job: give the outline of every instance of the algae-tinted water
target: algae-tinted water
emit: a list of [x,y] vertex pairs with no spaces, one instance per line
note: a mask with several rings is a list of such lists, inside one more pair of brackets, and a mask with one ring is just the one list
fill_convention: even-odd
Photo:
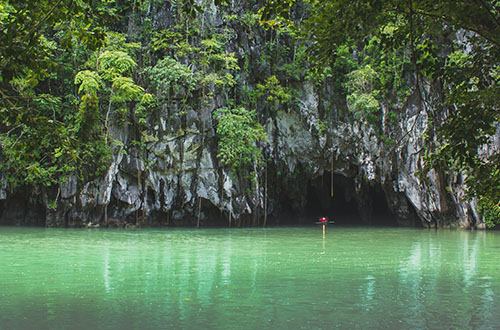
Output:
[[275,329],[345,328],[350,329],[453,329],[492,329],[500,325],[500,232],[441,231],[389,228],[346,228],[328,227],[324,241],[320,227],[296,228],[177,230],[71,230],[0,227],[0,329],[164,329],[168,328]]

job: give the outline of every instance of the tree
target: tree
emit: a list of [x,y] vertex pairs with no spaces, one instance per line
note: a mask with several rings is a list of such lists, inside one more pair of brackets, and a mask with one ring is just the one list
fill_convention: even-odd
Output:
[[[131,77],[132,71],[136,64],[132,57],[123,50],[100,50],[94,70],[83,70],[76,74],[75,79],[75,84],[80,86],[78,90],[82,97],[79,109],[79,114],[81,118],[89,118],[93,112],[99,113],[99,101],[98,92],[101,88],[106,89],[107,93],[100,94],[107,99],[107,106],[104,124],[105,132],[105,141],[107,144],[109,127],[109,118],[113,105],[115,108],[115,114],[119,123],[123,123],[127,121],[128,109],[127,102],[140,101],[144,94],[144,89],[140,86],[136,85]],[[87,135],[88,129],[89,121],[80,119],[79,122],[88,128],[82,131]],[[96,120],[90,122],[91,125],[96,125]],[[108,82],[108,87],[103,83]]]
[[114,11],[101,2],[96,0],[87,2],[68,0],[51,0],[47,1],[27,0],[1,0],[0,5],[0,63],[1,72],[0,81],[3,91],[8,88],[8,84],[17,76],[24,74],[29,74],[34,85],[39,81],[47,78],[50,69],[54,69],[55,63],[54,51],[56,47],[67,49],[71,48],[75,37],[92,50],[102,45],[105,35],[102,25],[114,15]]
[[217,119],[217,134],[220,140],[218,156],[224,165],[228,166],[233,174],[241,173],[249,166],[262,160],[262,153],[256,144],[261,141],[266,139],[266,135],[263,128],[255,119],[255,111],[250,111],[242,107],[232,109],[228,108],[221,108],[214,113],[214,119]]
[[103,151],[100,145],[82,143],[74,133],[75,107],[73,88],[71,83],[61,83],[72,79],[82,61],[78,55],[101,46],[105,35],[102,25],[114,16],[114,10],[98,0],[88,2],[67,0],[32,1],[0,0],[0,120],[0,168],[12,187],[28,184],[37,187],[47,187],[63,181],[69,174],[74,173],[82,162],[82,154],[90,151],[93,160]]
[[[497,131],[500,120],[500,70],[498,64],[500,60],[500,2],[495,0],[437,1],[389,0],[363,0],[307,0],[299,3],[308,7],[309,17],[301,26],[303,36],[309,43],[309,52],[320,62],[334,62],[338,56],[338,50],[348,44],[356,48],[367,44],[372,37],[378,37],[386,51],[408,52],[413,69],[414,77],[412,82],[414,91],[420,97],[429,118],[428,137],[426,149],[428,167],[451,169],[466,174],[470,197],[476,197],[482,209],[500,207],[500,153],[496,149],[485,153],[485,148]],[[300,2],[293,0],[270,1],[261,11],[262,20],[291,20],[294,7]],[[441,83],[445,99],[442,104],[430,106],[426,100],[424,82]],[[370,93],[362,93],[350,101],[356,107],[374,109],[377,101],[370,97]],[[368,67],[364,68],[349,78],[367,73]],[[355,85],[350,90],[361,92]],[[500,222],[500,216],[490,220]]]

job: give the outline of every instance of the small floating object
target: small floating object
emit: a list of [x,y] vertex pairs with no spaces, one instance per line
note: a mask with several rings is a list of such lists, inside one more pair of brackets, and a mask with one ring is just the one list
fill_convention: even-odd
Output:
[[314,223],[317,224],[326,225],[329,224],[333,224],[336,222],[332,220],[331,219],[330,221],[328,217],[322,217],[318,219],[320,220]]

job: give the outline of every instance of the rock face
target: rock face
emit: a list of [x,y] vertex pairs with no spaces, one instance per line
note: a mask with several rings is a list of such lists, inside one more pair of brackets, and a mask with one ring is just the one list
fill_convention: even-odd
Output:
[[[201,226],[220,225],[255,225],[263,223],[266,214],[269,218],[268,223],[302,223],[310,221],[315,212],[333,212],[332,216],[345,205],[353,206],[352,213],[358,215],[362,224],[377,224],[377,216],[394,217],[394,223],[407,226],[466,227],[481,227],[482,223],[475,210],[475,204],[464,200],[463,180],[460,175],[448,175],[434,171],[425,180],[416,175],[423,167],[422,150],[424,143],[422,135],[427,127],[427,117],[416,96],[410,97],[407,104],[401,105],[398,132],[394,133],[399,139],[395,146],[386,147],[368,124],[345,119],[335,108],[328,112],[323,111],[332,101],[326,85],[318,89],[308,82],[303,82],[297,88],[296,109],[278,108],[271,114],[261,114],[260,120],[266,131],[269,140],[261,145],[266,159],[266,166],[256,166],[254,178],[233,176],[221,163],[217,157],[218,143],[212,113],[219,105],[225,95],[216,95],[210,102],[188,110],[182,121],[171,120],[169,115],[176,111],[175,104],[166,105],[148,124],[145,152],[140,158],[129,143],[127,128],[116,126],[111,129],[113,136],[126,147],[115,147],[112,161],[105,177],[95,181],[82,183],[71,177],[60,187],[56,207],[45,200],[34,209],[26,205],[35,205],[22,194],[9,192],[5,185],[0,186],[0,209],[3,223],[15,224],[44,223],[48,226],[82,226],[86,224],[103,224],[146,223],[152,225],[195,225],[199,219]],[[228,24],[231,31],[226,51],[258,58],[262,49],[255,31],[239,29]],[[165,8],[152,8],[148,11],[152,24],[172,26],[172,14]],[[251,83],[267,69],[250,60],[248,76],[240,79],[240,84]],[[223,24],[222,15],[214,8],[206,13],[206,28]],[[34,215],[21,209],[38,210],[38,222]]]

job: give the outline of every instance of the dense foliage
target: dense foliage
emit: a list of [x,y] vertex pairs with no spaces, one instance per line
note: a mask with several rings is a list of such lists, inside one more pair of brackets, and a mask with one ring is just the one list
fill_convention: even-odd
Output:
[[[78,102],[72,83],[76,71],[84,62],[86,53],[102,47],[105,34],[102,27],[110,18],[115,16],[115,10],[99,0],[90,2],[60,0],[54,1],[32,1],[2,0],[0,4],[0,82],[0,117],[1,121],[0,134],[0,168],[12,187],[29,184],[36,187],[51,186],[63,180],[69,175],[76,173],[91,179],[105,169],[108,151],[100,136],[98,129],[88,126],[95,122],[86,119],[95,118],[96,114],[79,115],[75,109]],[[84,134],[78,133],[82,124],[86,125]],[[87,105],[94,101],[87,99]],[[90,166],[93,173],[87,172]]]
[[[422,117],[428,118],[425,154],[427,166],[423,174],[431,168],[464,173],[471,198],[476,197],[485,218],[491,223],[500,221],[500,152],[485,147],[498,130],[500,110],[500,1],[478,1],[282,0],[244,3],[244,12],[232,13],[230,1],[218,0],[213,2],[221,12],[222,20],[215,28],[207,28],[205,11],[213,1],[105,0],[80,1],[70,0],[0,0],[0,171],[12,190],[22,185],[50,191],[52,200],[59,195],[57,187],[71,176],[86,182],[102,177],[116,152],[130,153],[145,160],[145,144],[158,139],[150,129],[158,124],[160,115],[168,118],[168,128],[182,134],[189,129],[190,112],[200,113],[208,108],[217,134],[219,160],[235,174],[249,174],[262,159],[263,120],[281,111],[293,111],[305,81],[314,86],[321,99],[325,84],[333,91],[333,97],[320,105],[319,122],[314,125],[318,135],[324,134],[335,108],[337,118],[369,123],[387,151],[396,151],[409,134],[397,135],[401,112],[411,95],[418,95]],[[233,47],[234,31],[244,31],[248,43],[259,42],[258,58]],[[156,8],[171,12],[167,26],[153,21],[151,12]],[[126,127],[128,134],[125,140],[113,135],[113,126]],[[212,127],[196,127],[203,136]]]

